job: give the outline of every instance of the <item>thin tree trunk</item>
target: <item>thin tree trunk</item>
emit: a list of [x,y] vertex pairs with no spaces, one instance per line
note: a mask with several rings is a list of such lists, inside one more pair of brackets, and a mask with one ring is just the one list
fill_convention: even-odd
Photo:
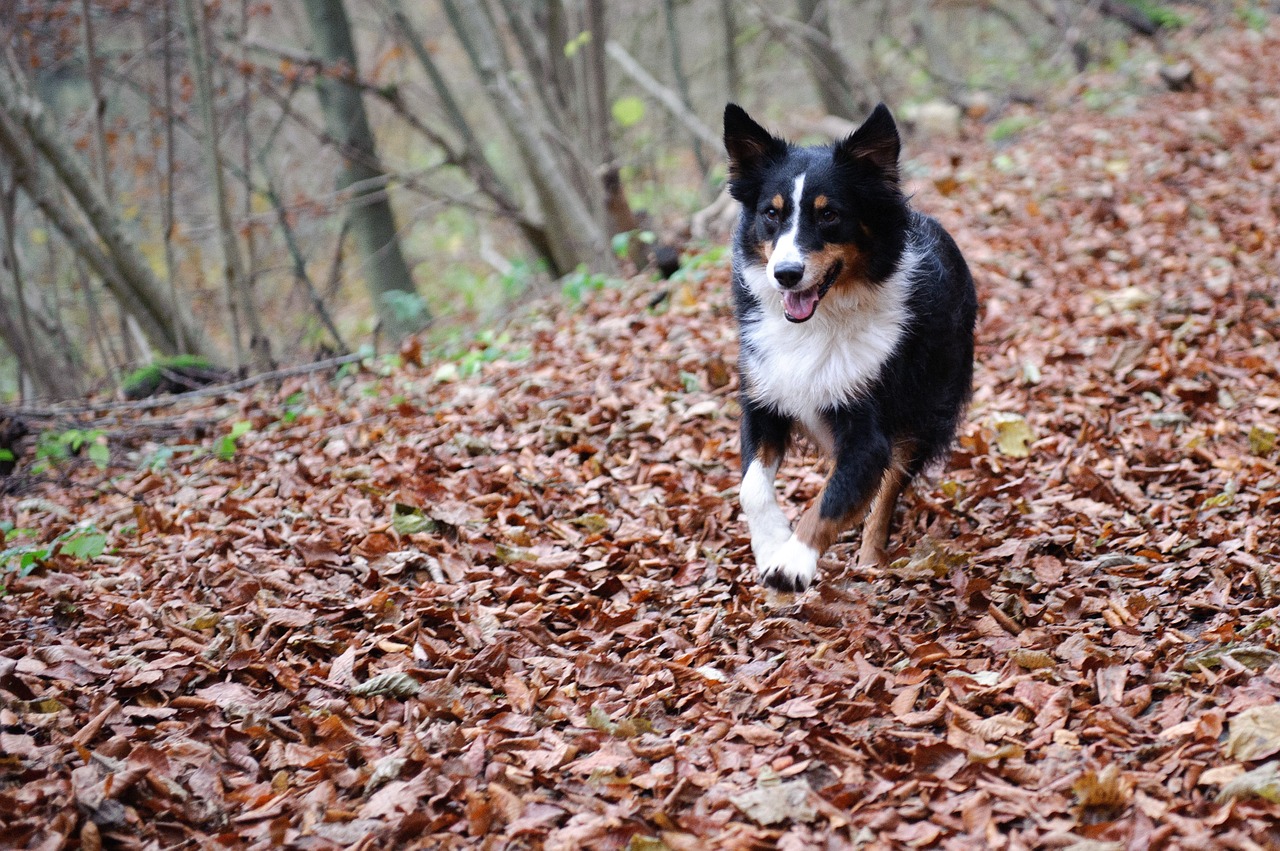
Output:
[[[176,257],[173,243],[175,228],[175,150],[176,144],[173,81],[173,30],[170,0],[162,0],[161,38],[164,109],[162,110],[164,126],[164,170],[161,177],[161,213],[166,274],[172,307],[176,310],[179,304],[177,281]],[[185,347],[185,341],[179,339],[179,348]]]
[[[139,249],[126,235],[119,219],[77,157],[49,122],[42,103],[19,92],[13,79],[0,69],[0,148],[13,162],[18,182],[102,279],[125,308],[135,315],[153,346],[168,355],[184,351],[215,358],[217,354],[191,319],[184,303],[175,307]],[[62,198],[56,198],[43,188],[34,153],[27,148],[28,142],[43,156],[92,227],[92,234],[72,215]]]
[[96,171],[102,186],[104,196],[110,204],[114,201],[113,184],[110,176],[109,153],[105,128],[105,115],[107,103],[102,90],[97,58],[95,33],[91,13],[90,0],[82,0],[81,6],[86,57],[86,75],[89,82],[93,101],[93,115],[95,162]]
[[461,143],[461,152],[446,150],[457,166],[463,169],[481,192],[496,205],[502,216],[513,222],[536,253],[554,268],[555,262],[545,224],[521,209],[514,194],[499,176],[485,153],[450,86],[405,14],[400,0],[389,0],[394,25],[430,80],[443,108],[446,119]]
[[[663,8],[673,73],[676,81],[676,89],[684,106],[690,113],[694,112],[692,107],[689,84],[684,69],[681,47],[680,32],[676,19],[674,0],[664,0]],[[698,137],[694,134],[691,141],[693,153],[701,174],[705,178],[710,169]]]
[[603,192],[603,223],[610,238],[623,233],[630,233],[628,254],[637,268],[643,266],[647,247],[638,238],[637,221],[626,195],[611,138],[611,114],[608,103],[606,62],[607,24],[603,0],[587,0],[585,9],[587,28],[590,38],[586,46],[587,65],[586,69],[587,91],[590,106],[589,125],[593,134],[593,155],[598,163],[596,174]]
[[212,77],[209,67],[203,8],[196,10],[196,0],[179,0],[184,22],[193,76],[195,95],[203,126],[201,142],[212,189],[211,199],[218,224],[222,254],[225,290],[230,320],[229,332],[237,367],[244,367],[247,363],[241,335],[241,320],[248,322],[253,365],[260,370],[270,366],[269,347],[246,274],[238,240],[232,222],[221,152],[218,144],[219,128],[215,107]]
[[724,48],[724,62],[727,98],[729,101],[736,102],[740,100],[741,82],[741,73],[739,65],[737,39],[737,25],[732,0],[720,0],[720,12],[723,30]]
[[454,30],[466,49],[472,64],[524,160],[541,207],[547,219],[557,271],[567,271],[584,262],[597,268],[609,268],[612,264],[607,241],[589,206],[573,188],[571,179],[542,135],[536,118],[508,78],[508,69],[499,66],[500,50],[498,37],[487,16],[477,3],[444,0],[444,8]]
[[829,114],[855,121],[867,111],[864,104],[853,94],[849,83],[853,78],[849,68],[833,41],[829,21],[829,0],[797,0],[799,17],[806,46],[805,57],[824,109]]
[[3,261],[13,285],[12,293],[0,284],[0,337],[17,359],[21,369],[42,396],[58,399],[78,396],[80,391],[77,380],[80,371],[70,367],[77,358],[71,350],[63,347],[54,322],[39,311],[25,292],[24,271],[17,251],[16,228],[16,202],[17,188],[16,175],[10,174],[5,186],[0,187],[0,227],[3,231]]
[[328,131],[343,154],[345,163],[338,179],[338,191],[354,190],[349,202],[350,227],[363,262],[366,280],[384,331],[396,340],[423,328],[432,319],[420,299],[421,310],[415,317],[405,310],[404,298],[419,295],[402,252],[396,223],[385,188],[386,176],[377,161],[376,145],[358,87],[351,82],[358,77],[358,63],[350,25],[342,0],[303,0],[317,51],[328,67],[316,83]]
[[304,286],[312,306],[321,322],[333,338],[338,347],[340,353],[345,354],[350,350],[330,315],[324,302],[314,283],[307,272],[305,258],[297,242],[284,205],[273,185],[265,163],[260,161],[260,166],[264,175],[265,193],[276,212],[282,235],[293,264],[295,278]]

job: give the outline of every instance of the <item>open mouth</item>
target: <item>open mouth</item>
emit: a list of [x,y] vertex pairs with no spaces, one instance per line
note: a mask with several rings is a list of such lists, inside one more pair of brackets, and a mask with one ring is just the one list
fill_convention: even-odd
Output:
[[842,263],[838,260],[832,266],[819,284],[802,291],[784,291],[783,296],[783,307],[785,316],[788,321],[795,323],[801,323],[810,319],[816,312],[819,302],[835,282],[842,268]]

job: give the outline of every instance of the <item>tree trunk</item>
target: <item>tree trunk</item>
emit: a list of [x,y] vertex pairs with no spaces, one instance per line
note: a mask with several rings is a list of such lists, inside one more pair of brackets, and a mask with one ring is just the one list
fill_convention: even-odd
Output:
[[859,120],[868,110],[866,104],[861,103],[850,88],[851,72],[832,39],[828,10],[831,0],[796,0],[806,46],[805,58],[815,83],[822,106],[828,114],[852,120]]
[[720,13],[723,31],[724,47],[724,64],[726,84],[727,100],[737,103],[740,99],[741,75],[738,58],[737,35],[737,25],[732,0],[720,0]]
[[[358,86],[353,84],[358,68],[355,47],[343,0],[305,0],[304,5],[312,31],[317,54],[330,66],[316,82],[328,132],[345,158],[336,186],[340,192],[350,189],[349,210],[351,230],[363,262],[366,281],[384,330],[395,340],[424,328],[431,318],[418,294],[400,245],[396,223],[386,192],[387,179],[378,162],[376,146]],[[421,307],[417,315],[405,308],[414,301]]]
[[[162,283],[157,279],[144,255],[126,234],[121,222],[77,157],[50,123],[42,102],[20,93],[14,80],[0,70],[0,150],[12,161],[17,181],[104,282],[124,307],[135,316],[153,347],[166,354],[195,353],[216,360],[217,353],[193,321],[185,303],[174,306]],[[45,189],[39,175],[36,151],[44,158],[90,224],[91,232],[76,218],[63,200]]]
[[247,363],[241,338],[241,318],[249,325],[253,366],[259,371],[270,367],[269,346],[256,309],[233,224],[227,195],[221,151],[218,144],[219,128],[214,102],[213,83],[209,67],[202,8],[198,11],[195,6],[196,0],[180,0],[193,76],[195,95],[203,126],[201,141],[204,163],[208,170],[212,190],[211,197],[219,232],[223,263],[224,284],[230,322],[229,332],[238,369]]
[[555,261],[545,223],[521,209],[514,194],[500,177],[490,161],[455,96],[451,87],[408,19],[399,0],[389,0],[394,25],[429,78],[438,97],[449,124],[458,137],[461,151],[452,150],[454,146],[442,144],[455,164],[463,170],[475,184],[478,190],[495,204],[501,215],[514,223],[531,247],[553,269]]
[[521,153],[547,224],[556,273],[566,273],[582,262],[598,268],[611,268],[612,261],[607,240],[589,205],[573,187],[574,182],[543,135],[536,115],[509,79],[509,69],[503,66],[499,38],[486,13],[475,0],[460,3],[455,0],[445,0],[444,7],[450,23],[463,45],[495,108]]
[[55,321],[41,310],[25,292],[24,274],[16,243],[16,205],[17,185],[11,173],[4,187],[0,187],[0,228],[3,232],[3,250],[0,255],[14,287],[11,293],[0,281],[0,338],[15,356],[22,371],[41,396],[56,399],[75,397],[80,391],[77,380],[80,370],[73,367],[79,353],[61,345],[62,337]]

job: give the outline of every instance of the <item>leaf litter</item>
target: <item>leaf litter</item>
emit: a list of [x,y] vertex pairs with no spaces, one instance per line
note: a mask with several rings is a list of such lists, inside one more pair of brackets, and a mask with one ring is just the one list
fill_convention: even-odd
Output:
[[[0,503],[0,517],[44,555],[6,575],[0,606],[0,844],[6,847],[801,848],[1252,848],[1279,843],[1274,709],[1280,697],[1278,565],[1280,360],[1275,274],[1280,251],[1276,29],[1192,45],[1200,88],[1092,110],[1078,98],[1049,111],[997,154],[977,140],[925,152],[912,190],[965,247],[983,296],[973,408],[950,463],[903,500],[887,571],[853,566],[856,536],[833,548],[816,589],[797,599],[761,593],[735,506],[738,464],[728,269],[719,266],[653,311],[653,286],[641,279],[593,293],[579,306],[545,301],[509,328],[510,349],[467,376],[411,359],[326,381],[310,376],[186,412],[194,421],[244,422],[233,452],[175,453],[117,436],[112,456],[131,448],[137,467],[70,466],[59,480],[22,480]],[[793,510],[819,492],[823,478],[809,457],[786,464],[780,483]],[[74,528],[104,536],[103,547],[53,546]],[[1080,83],[1104,91],[1117,82],[1100,73]]]

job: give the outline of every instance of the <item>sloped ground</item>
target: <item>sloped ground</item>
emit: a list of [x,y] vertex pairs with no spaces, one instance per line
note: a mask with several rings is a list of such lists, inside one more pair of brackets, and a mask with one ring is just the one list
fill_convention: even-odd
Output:
[[[1280,220],[1280,32],[1239,32],[1197,50],[1199,90],[1110,99],[1107,79],[1000,150],[976,143],[939,147],[916,165],[916,206],[940,216],[968,254],[983,296],[976,402],[952,464],[904,501],[894,542],[901,560],[882,572],[848,568],[856,538],[825,558],[819,588],[795,599],[768,597],[755,584],[736,507],[735,346],[724,266],[674,291],[655,313],[645,281],[589,294],[582,308],[552,304],[465,363],[484,362],[479,375],[438,383],[438,362],[333,380],[293,379],[282,388],[179,412],[206,450],[239,419],[253,424],[230,459],[135,441],[133,462],[100,473],[86,463],[2,498],[0,517],[47,543],[82,521],[107,534],[107,554],[89,560],[62,552],[23,576],[11,570],[0,609],[0,838],[4,847],[837,848],[1255,848],[1276,845],[1280,780],[1232,779],[1280,751],[1277,604],[1280,315],[1276,308]],[[823,474],[801,458],[781,475],[793,507],[815,494]]]

